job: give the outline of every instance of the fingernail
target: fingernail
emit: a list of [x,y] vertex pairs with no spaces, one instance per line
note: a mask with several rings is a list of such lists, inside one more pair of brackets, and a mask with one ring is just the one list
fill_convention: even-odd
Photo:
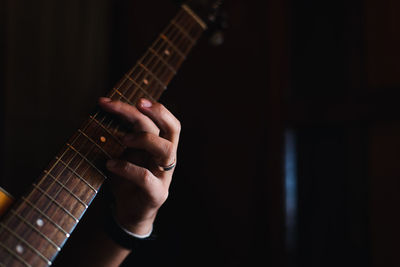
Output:
[[146,99],[142,98],[140,101],[140,105],[145,108],[150,108],[152,106],[152,102]]
[[106,162],[106,166],[108,169],[112,168],[116,166],[117,162],[116,160],[109,160]]
[[100,101],[104,103],[107,103],[112,102],[112,99],[105,97],[100,97]]

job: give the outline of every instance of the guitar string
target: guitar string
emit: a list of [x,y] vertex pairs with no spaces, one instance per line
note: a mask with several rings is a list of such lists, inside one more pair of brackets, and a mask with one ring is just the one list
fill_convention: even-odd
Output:
[[[60,175],[64,172],[66,168],[64,168],[61,172],[60,170]],[[48,175],[43,175],[45,176],[41,179],[45,180],[43,179],[47,178],[45,177],[49,175],[47,174]],[[63,190],[62,186],[59,191],[62,191]],[[84,171],[86,172],[89,168],[88,168]],[[78,135],[76,139],[80,138],[79,137]],[[70,190],[73,191],[73,189],[76,189],[74,188]],[[89,154],[91,150],[87,153]],[[70,196],[71,199],[73,196]],[[161,61],[161,59],[158,60]],[[156,75],[158,74],[156,73],[155,73]],[[56,181],[52,182],[55,183],[55,182]],[[75,187],[77,186],[76,184]],[[57,197],[56,195],[55,198]],[[158,63],[160,63],[159,61]],[[88,142],[87,140],[86,142]],[[95,145],[91,145],[93,146]],[[64,185],[66,185],[65,183]],[[78,204],[77,202],[76,204]],[[159,52],[159,51],[158,50],[158,52]],[[154,56],[155,56],[155,55],[154,54]],[[151,63],[151,60],[150,61]],[[156,66],[157,68],[157,65]],[[150,68],[149,67],[149,69],[150,69]],[[164,70],[165,70],[165,69],[164,68]],[[92,148],[93,148],[94,147],[92,147]],[[81,160],[81,162],[82,162],[82,161]],[[80,165],[80,164],[79,163],[79,165]],[[68,181],[67,180],[67,182],[68,182]],[[58,195],[58,194],[57,193],[57,195]],[[62,203],[61,202],[61,204],[62,204]],[[22,223],[21,222],[21,224],[22,224]],[[56,230],[56,229],[55,228],[55,230]]]
[[[90,145],[92,146],[88,153],[86,154],[87,156],[94,147],[94,144]],[[66,170],[66,166],[61,172],[60,170],[60,175]],[[59,192],[63,190],[63,187],[61,187],[55,198],[57,197]],[[161,75],[155,71],[153,71],[154,74],[158,76],[159,75]],[[83,162],[83,159],[82,159],[77,168],[75,169],[78,169],[80,164]],[[73,191],[77,185],[76,183],[75,186],[75,187],[69,190]],[[79,137],[79,133],[78,135],[74,141],[75,142]],[[88,167],[85,171],[86,174],[86,171],[91,168],[88,165]],[[48,174],[41,178],[44,180]],[[67,182],[63,185],[65,185],[68,183],[70,176],[67,180]],[[153,55],[149,62],[151,62],[151,61],[155,55]],[[180,20],[177,18],[178,16],[174,19],[177,21]],[[166,68],[165,67],[163,73],[167,72],[166,71]],[[158,63],[160,63],[161,59],[158,59]],[[87,139],[85,142],[90,143]],[[156,63],[154,67],[158,67]],[[74,198],[71,194],[70,198]],[[75,201],[76,204],[74,205],[79,204],[79,203]],[[140,62],[144,65],[145,62]],[[55,181],[51,182],[54,183],[55,183]],[[191,48],[187,49],[190,50],[190,49]],[[151,69],[151,67],[148,68]],[[129,87],[128,90],[130,89]],[[96,128],[95,130],[97,130]],[[62,202],[61,204],[63,204]],[[201,35],[201,32],[200,33]],[[47,208],[46,209],[47,211]],[[86,208],[85,209],[86,211]]]
[[[17,226],[17,230],[18,229],[20,225],[23,225],[22,221],[21,223],[20,222]],[[45,178],[46,180],[46,175],[43,175],[45,176],[41,178],[44,179],[39,182],[41,183]],[[60,175],[65,171],[65,167],[64,170],[63,169],[60,173]],[[11,218],[9,218],[8,222],[13,218],[12,216]],[[79,137],[79,135],[77,135],[76,138],[77,140]],[[65,149],[65,153],[67,153],[68,152],[68,148],[66,151]],[[53,167],[57,165],[55,164],[54,164]],[[28,199],[30,196],[31,195],[28,195]],[[50,204],[48,205],[51,205],[51,202],[49,201]],[[59,161],[55,162],[58,163],[58,162]],[[60,159],[62,158],[61,156]],[[49,171],[51,171],[50,169]],[[47,208],[46,209],[47,211]]]
[[[124,87],[125,83],[129,82],[128,83],[128,87],[124,91],[130,90],[134,85],[134,89],[132,93],[126,98],[131,99],[136,95],[134,94],[143,94],[142,90],[146,89],[140,86],[141,82],[136,79],[144,73],[145,73],[145,71],[141,66],[140,68],[136,76],[138,76],[136,77],[132,77],[132,73],[134,73],[139,66],[137,65],[133,68],[129,71],[129,72],[125,74],[123,82],[120,83],[117,89],[121,91],[121,87]],[[171,35],[167,33],[170,28],[175,29],[172,27],[172,23],[170,23],[165,31],[161,32],[167,35]],[[138,62],[144,61],[142,60],[151,53],[148,49],[146,53]],[[160,39],[162,38],[158,37],[151,47],[154,47]],[[179,16],[183,13],[183,9],[181,9],[177,16],[178,17]],[[115,95],[116,91],[113,91],[111,97]],[[110,127],[112,122],[110,122],[106,127]],[[118,131],[118,126],[114,131]],[[134,82],[129,79],[130,78],[134,80]],[[120,101],[122,97],[119,97]],[[126,92],[121,93],[126,94]],[[159,60],[160,64],[161,60]],[[153,81],[153,79],[150,80]]]
[[[118,83],[115,89],[120,90],[123,85],[128,81],[129,81],[128,77],[137,69],[139,68],[138,64],[136,64],[130,71],[124,75],[122,80]],[[118,132],[120,126],[116,126],[115,128],[111,127],[111,126],[114,121],[112,118],[108,123],[104,123],[104,120],[110,119],[108,115],[103,115],[103,117],[99,121],[109,129],[113,129],[111,130],[115,133],[114,134]],[[113,90],[107,95],[111,98],[113,98],[117,91]],[[142,58],[137,62],[144,60],[143,59],[149,54],[149,50],[148,49]],[[142,93],[138,85],[136,87],[134,92],[138,93]],[[140,75],[144,72],[144,68],[140,68],[138,74],[139,75]],[[168,31],[171,26],[171,24],[169,24],[165,30],[164,29],[163,33]],[[101,111],[98,111],[94,116],[94,118],[98,118],[97,117]],[[128,88],[132,87],[133,83],[131,81]],[[121,96],[117,96],[118,100],[121,100],[122,98]],[[182,11],[182,8],[178,13],[177,17]],[[153,46],[158,40],[157,38],[156,40],[153,44]],[[135,82],[139,83],[139,82],[135,80]]]
[[[173,26],[174,31],[175,29],[176,36],[172,36],[173,32],[169,34],[164,34],[167,35],[171,42],[177,45],[179,50],[180,42],[176,42],[176,39],[179,38],[179,33],[181,33],[181,37],[181,41],[186,41],[184,40],[188,38],[181,32],[181,30],[172,25],[172,21],[170,26]],[[130,81],[129,86],[124,90],[127,92],[121,92],[125,95],[134,85],[134,91],[126,98],[131,99],[136,93],[141,92],[137,89],[140,88],[140,83],[137,79],[133,78],[134,82]],[[159,52],[163,46],[161,45],[156,49],[158,57],[153,53],[148,61],[152,61],[155,56],[158,62],[154,65],[159,66],[163,66],[162,57]],[[191,16],[189,16],[182,8],[182,15],[186,14],[186,19],[193,24],[194,26],[195,22]],[[164,41],[159,37],[155,42],[152,47],[154,47],[160,42],[167,45],[169,44],[165,41]],[[188,53],[194,44],[190,44],[190,46],[185,49],[183,53]],[[156,90],[155,95],[162,93],[165,90],[163,89],[159,90]],[[150,83],[155,83],[154,78],[148,83],[148,88],[152,86]],[[120,83],[119,91],[123,91],[121,89],[126,81]],[[172,20],[180,21],[179,14]],[[135,71],[131,71],[126,75],[132,78],[132,73]],[[178,65],[182,64],[185,58],[181,58]],[[141,67],[141,71],[135,76],[139,77],[139,76],[143,70]],[[153,71],[154,76],[159,76],[159,74]],[[189,27],[189,33],[192,29],[192,27]],[[173,52],[173,48],[170,44],[170,48]],[[151,78],[145,77],[149,82],[150,79]],[[182,22],[186,22],[184,17]],[[202,31],[200,31],[198,37],[199,37]],[[166,67],[163,72],[167,71]],[[177,50],[174,54],[178,54]],[[184,26],[181,28],[185,28]],[[173,74],[171,78],[174,76]]]
[[[146,71],[141,67],[137,73],[136,77],[132,77],[132,74],[138,66],[137,65],[123,77],[125,78],[119,85],[117,89],[124,95],[131,90],[132,87],[134,87],[132,92],[125,98],[131,99],[138,94],[143,94],[140,89],[140,83],[137,78]],[[156,39],[156,40],[151,47],[156,49],[158,55],[160,55],[160,50],[162,46],[157,48],[156,47],[157,43],[164,41],[160,37]],[[149,51],[149,49],[143,58],[137,62],[143,62],[143,59],[150,54],[150,61],[156,56]],[[175,32],[172,31],[179,31],[173,27],[170,33],[166,29],[163,34],[170,36]],[[154,82],[152,78],[147,78],[149,82],[148,89],[151,85],[149,84]],[[173,19],[175,19],[184,13],[182,8],[179,14]],[[107,128],[111,128],[112,120],[106,125]],[[163,63],[160,57],[155,65]],[[125,87],[125,82],[129,82],[127,87],[122,91],[121,88]],[[118,125],[114,130],[115,133],[119,130]],[[111,97],[115,95],[116,91],[112,91]],[[130,81],[127,77],[131,77],[135,82]],[[103,117],[101,123],[104,123],[104,119],[108,117]],[[172,27],[172,23],[170,23],[168,28]],[[120,101],[122,97],[120,95],[119,99]],[[142,88],[142,90],[146,90],[146,88]],[[147,90],[150,95],[152,93]],[[182,57],[181,62],[184,60]],[[174,41],[176,43],[180,43]],[[149,68],[152,69],[152,67]]]
[[[146,66],[149,66],[151,62],[155,59],[154,67],[148,68],[152,74],[151,76],[150,73],[147,77],[143,76],[143,78],[148,80],[147,88],[151,89],[152,85],[158,83],[155,78],[150,78],[153,76],[160,77],[160,79],[164,84],[163,78],[165,74],[171,73],[166,82],[168,83],[168,79],[170,79],[175,75],[168,68],[162,60],[160,53],[163,46],[155,47],[160,39],[158,39],[151,48],[157,53],[148,52],[151,56],[147,57],[147,64],[144,59],[141,63]],[[131,99],[135,94],[135,90],[129,94],[132,85],[125,89],[124,95],[129,93],[128,98]],[[160,86],[155,86],[155,97],[160,93],[164,92],[164,88],[156,89]],[[167,35],[171,36],[174,32],[179,33],[179,29],[175,29],[175,27],[171,24],[173,31]],[[173,42],[177,43],[175,37]],[[180,17],[178,15],[176,19]],[[178,37],[178,34],[175,35]]]

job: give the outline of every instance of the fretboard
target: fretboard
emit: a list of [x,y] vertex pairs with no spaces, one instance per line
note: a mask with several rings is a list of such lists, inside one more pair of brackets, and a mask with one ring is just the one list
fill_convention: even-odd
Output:
[[[11,210],[0,220],[0,266],[49,266],[72,232],[107,178],[104,166],[107,159],[118,157],[126,150],[120,140],[128,131],[113,117],[98,109],[85,121],[77,132],[73,135],[32,186],[28,193],[14,204]],[[188,6],[183,5],[181,9],[133,68],[127,72],[109,93],[108,97],[134,105],[142,97],[157,101],[195,44],[206,27],[200,18],[196,16]]]

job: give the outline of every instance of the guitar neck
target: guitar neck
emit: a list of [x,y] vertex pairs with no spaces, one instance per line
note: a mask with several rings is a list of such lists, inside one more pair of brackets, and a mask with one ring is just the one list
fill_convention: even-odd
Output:
[[[16,202],[0,222],[0,266],[49,266],[64,244],[98,192],[103,183],[108,178],[104,166],[107,159],[118,157],[122,154],[125,148],[120,140],[127,132],[124,126],[103,111],[97,110],[89,117],[69,140],[36,181],[26,195]],[[133,68],[124,75],[107,96],[114,100],[119,100],[134,105],[142,97],[157,101],[165,90],[172,79],[206,27],[203,21],[187,6],[183,5],[181,9]]]

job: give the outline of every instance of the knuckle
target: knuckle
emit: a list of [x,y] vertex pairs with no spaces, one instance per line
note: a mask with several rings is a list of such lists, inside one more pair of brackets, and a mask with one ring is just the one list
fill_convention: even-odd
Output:
[[118,101],[114,101],[114,110],[117,112],[121,112],[122,108],[122,102]]
[[155,110],[159,112],[164,109],[165,109],[164,105],[158,102],[154,102],[156,103],[153,103],[153,106]]
[[163,203],[168,199],[169,194],[169,190],[165,190],[160,196],[160,200],[162,204]]
[[131,167],[129,163],[125,161],[120,163],[120,168],[121,172],[125,175],[130,174],[131,171]]
[[152,142],[153,138],[153,135],[148,132],[143,132],[142,134],[141,132],[140,138],[142,142],[147,143]]
[[177,119],[175,117],[175,128],[177,133],[180,133],[182,128],[181,122]]
[[172,157],[175,152],[175,149],[172,143],[167,143],[165,146],[165,153],[168,157]]
[[161,106],[163,107],[159,109],[159,113],[160,117],[164,118],[168,118],[169,117],[169,113],[167,109],[163,106]]
[[143,183],[145,186],[149,186],[152,182],[153,175],[152,174],[148,169],[143,169],[142,173],[142,177]]

